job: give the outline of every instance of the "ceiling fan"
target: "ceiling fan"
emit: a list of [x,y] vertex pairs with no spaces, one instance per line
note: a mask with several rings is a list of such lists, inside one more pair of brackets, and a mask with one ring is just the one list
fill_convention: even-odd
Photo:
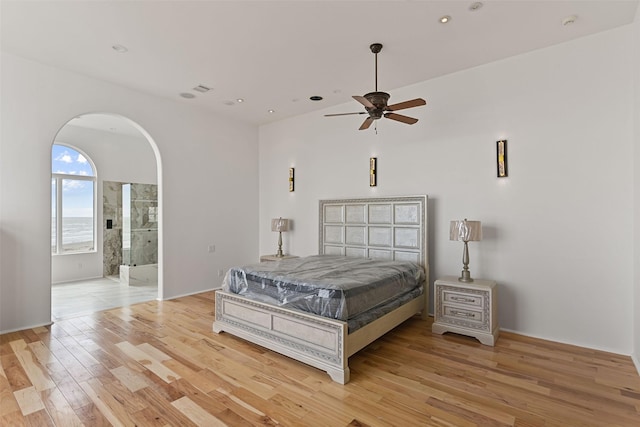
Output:
[[386,105],[391,95],[385,92],[379,92],[377,86],[377,54],[382,50],[383,45],[379,43],[370,44],[370,49],[375,55],[375,91],[368,93],[363,96],[353,96],[353,98],[364,106],[366,111],[348,113],[328,114],[324,116],[328,117],[348,115],[365,114],[369,115],[362,124],[358,130],[367,130],[374,121],[383,117],[401,122],[407,124],[415,124],[418,119],[395,113],[395,111],[421,106],[426,104],[425,99],[419,98],[390,105]]

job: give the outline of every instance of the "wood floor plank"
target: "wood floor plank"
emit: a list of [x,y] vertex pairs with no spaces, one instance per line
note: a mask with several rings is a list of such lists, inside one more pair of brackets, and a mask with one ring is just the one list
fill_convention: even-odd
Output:
[[[48,344],[48,348],[55,357],[74,378],[78,382],[83,382],[92,378],[91,374],[73,355],[70,350],[65,347],[64,344],[55,337],[52,337]],[[69,334],[62,336],[63,340]]]
[[485,346],[472,338],[453,334],[435,335],[430,332],[432,321],[413,317],[350,358],[351,380],[346,386],[333,382],[324,372],[225,333],[212,333],[215,291],[166,301],[154,301],[61,320],[49,326],[0,335],[0,426],[108,426],[112,425],[163,426],[217,425],[240,426],[437,426],[598,427],[607,425],[640,427],[640,377],[629,357],[503,332],[494,347]]
[[64,369],[64,368],[51,352],[47,346],[41,341],[37,341],[28,344],[28,348],[34,355],[38,361],[41,365],[46,367],[50,371],[59,371]]
[[[309,409],[302,406],[302,405],[286,396],[279,394],[277,394],[268,399],[270,408],[267,409],[267,413],[276,414],[271,416],[279,420],[278,414],[287,414],[289,418],[294,417],[300,420],[302,419],[310,413]],[[247,399],[247,395],[241,392],[235,392],[244,399]],[[245,389],[240,389],[241,391],[245,391]],[[281,410],[273,410],[281,408]]]
[[208,393],[218,388],[218,383],[209,379],[205,374],[204,376],[205,370],[194,371],[178,362],[174,360],[168,360],[163,363],[174,372],[175,372],[203,393]]
[[88,352],[78,343],[78,339],[83,339],[85,334],[72,336],[59,338],[58,341],[65,346],[66,349],[77,359],[80,364],[86,368],[99,363],[92,355]]
[[12,341],[10,345],[13,351],[29,379],[31,383],[37,391],[42,391],[55,387],[55,384],[41,364],[37,360],[33,353],[29,349],[25,341],[21,339],[21,340]]
[[26,417],[18,410],[7,414],[0,415],[0,426],[23,427],[27,425]]
[[97,406],[91,402],[91,403],[85,406],[79,408],[75,408],[76,413],[85,426],[98,427],[106,427],[112,425],[104,415],[102,414]]
[[182,379],[169,383],[168,383],[149,370],[143,369],[141,373],[151,384],[151,386],[137,391],[137,393],[148,388],[152,389],[154,393],[162,396],[166,401],[171,402],[184,396],[180,389],[176,387],[176,383]]
[[49,415],[45,409],[38,411],[25,416],[26,425],[33,427],[50,427],[48,426],[54,427],[55,425],[53,421]]
[[172,425],[168,421],[163,418],[151,407],[148,407],[140,411],[131,414],[132,420],[133,418],[138,426],[151,427],[168,427]]
[[133,392],[137,391],[150,385],[149,381],[142,375],[139,374],[125,366],[119,366],[119,367],[111,369],[112,374],[117,378],[119,382],[123,384],[128,389]]
[[23,415],[28,415],[35,412],[45,409],[44,404],[39,393],[34,386],[31,386],[18,390],[13,393]]
[[120,402],[125,411],[129,414],[137,412],[146,408],[149,406],[144,400],[140,398],[138,394],[127,389],[126,386],[118,381],[114,381],[106,384],[102,384],[106,392],[118,402]]
[[79,427],[84,425],[74,410],[67,401],[61,391],[56,388],[50,390],[46,390],[41,393],[43,402],[46,408],[47,412],[50,416],[54,424],[60,426]]
[[228,425],[226,424],[211,414],[200,407],[187,397],[186,396],[173,402],[172,405],[182,412],[186,416],[195,424],[198,426],[225,427]]
[[209,396],[222,403],[227,409],[232,411],[253,424],[268,425],[274,425],[279,424],[263,412],[250,404],[238,398],[233,394],[221,388],[219,388],[212,392],[208,393]]
[[62,393],[69,404],[74,410],[78,410],[81,408],[91,404],[91,400],[72,376],[68,375],[66,371],[58,376],[54,376],[53,378],[58,390]]
[[8,416],[20,410],[18,404],[12,391],[11,385],[10,385],[3,368],[0,364],[0,420],[3,417]]
[[166,354],[159,349],[155,347],[147,342],[135,346],[140,350],[149,355],[156,360],[163,362],[172,358]]
[[223,411],[227,408],[224,404],[208,394],[203,393],[192,384],[184,378],[176,381],[173,385],[177,390],[179,390],[182,396],[176,399],[170,400],[173,402],[185,396],[187,397],[196,404],[208,412],[214,415]]
[[155,359],[150,355],[141,350],[127,341],[124,341],[116,345],[118,348],[130,357],[168,383],[180,378],[178,374],[165,367],[160,361]]
[[126,411],[121,402],[116,400],[97,380],[91,380],[81,383],[80,385],[96,407],[100,412],[110,423],[116,427],[124,426],[131,427],[137,426],[135,422],[134,422]]
[[136,392],[139,398],[147,402],[152,409],[162,418],[166,420],[169,425],[185,427],[194,426],[197,425],[192,421],[178,409],[173,406],[172,402],[178,399],[169,401],[164,398],[163,395],[150,388],[145,388]]

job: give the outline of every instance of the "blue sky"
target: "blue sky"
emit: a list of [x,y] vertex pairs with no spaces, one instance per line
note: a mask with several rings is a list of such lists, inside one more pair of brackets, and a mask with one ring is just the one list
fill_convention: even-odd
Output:
[[[93,181],[66,179],[63,182],[63,217],[93,217]],[[91,163],[79,152],[69,147],[54,144],[52,148],[52,173],[62,173],[71,175],[86,176],[95,176]],[[52,197],[55,195],[54,188],[52,184]],[[55,204],[53,204],[52,209],[55,209]]]

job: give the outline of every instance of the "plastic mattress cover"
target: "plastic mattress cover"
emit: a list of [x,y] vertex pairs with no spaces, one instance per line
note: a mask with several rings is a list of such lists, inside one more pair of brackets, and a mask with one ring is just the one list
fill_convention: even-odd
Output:
[[347,321],[369,310],[422,287],[425,277],[423,267],[413,262],[381,260],[330,255],[316,255],[307,257],[287,259],[274,262],[267,262],[232,268],[227,272],[223,281],[223,290],[243,296],[247,298],[276,306],[295,309],[330,318]]

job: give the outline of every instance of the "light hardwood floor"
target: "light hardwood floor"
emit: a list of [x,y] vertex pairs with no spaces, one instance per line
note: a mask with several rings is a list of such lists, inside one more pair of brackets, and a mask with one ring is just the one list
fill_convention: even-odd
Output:
[[494,348],[482,345],[473,339],[452,334],[434,335],[430,332],[431,320],[411,319],[350,358],[351,381],[344,386],[333,382],[325,373],[226,334],[215,335],[211,329],[214,316],[214,291],[169,301],[154,301],[58,321],[51,326],[0,335],[0,426],[99,426],[103,425],[146,426],[254,426],[258,425],[325,426],[640,426],[640,379],[629,357],[503,333]]

